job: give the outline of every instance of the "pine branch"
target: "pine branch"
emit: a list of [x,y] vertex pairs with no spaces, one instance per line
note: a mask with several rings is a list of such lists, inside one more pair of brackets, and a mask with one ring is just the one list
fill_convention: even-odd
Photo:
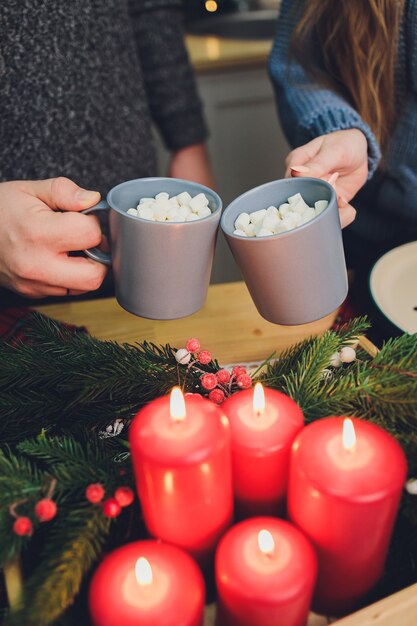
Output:
[[[199,373],[190,373],[184,382],[185,368],[179,368],[175,359],[175,350],[169,346],[159,347],[147,342],[138,345],[122,344],[98,340],[84,333],[74,333],[43,317],[35,314],[29,336],[29,341],[15,346],[0,343],[0,440],[11,442],[37,435],[42,428],[47,428],[49,432],[59,434],[67,430],[71,431],[77,426],[102,429],[117,418],[130,420],[138,409],[152,399],[167,392],[176,384],[184,385],[186,391],[194,391],[199,385]],[[214,362],[206,366],[200,366],[203,371],[216,371],[218,364]]]
[[97,507],[87,506],[76,508],[70,502],[50,531],[42,553],[40,565],[26,583],[22,609],[9,617],[10,626],[48,626],[58,619],[73,602],[80,588],[83,578],[100,556],[104,544],[109,532],[111,523]]

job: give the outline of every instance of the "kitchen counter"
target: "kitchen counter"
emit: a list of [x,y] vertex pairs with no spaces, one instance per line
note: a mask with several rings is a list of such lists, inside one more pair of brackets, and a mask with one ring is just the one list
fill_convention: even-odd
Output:
[[222,70],[257,67],[266,67],[268,56],[272,46],[272,41],[258,40],[243,40],[229,39],[208,35],[186,35],[185,42],[193,66],[197,73],[207,73]]

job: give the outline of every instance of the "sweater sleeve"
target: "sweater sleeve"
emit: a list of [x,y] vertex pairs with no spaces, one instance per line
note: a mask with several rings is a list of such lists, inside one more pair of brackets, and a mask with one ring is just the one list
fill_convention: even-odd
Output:
[[368,146],[368,169],[370,178],[377,168],[381,155],[378,143],[370,128],[362,119],[356,110],[338,93],[315,82],[294,59],[289,58],[289,47],[292,33],[301,14],[303,4],[303,0],[283,0],[273,47],[270,55],[268,69],[275,91],[280,119],[289,143],[294,147],[300,146],[314,138],[334,131],[355,128],[361,130],[367,138]]
[[144,78],[151,115],[158,128],[167,147],[173,151],[202,142],[207,138],[207,130],[193,72],[184,43],[182,0],[129,0],[130,13],[132,17],[135,40]]

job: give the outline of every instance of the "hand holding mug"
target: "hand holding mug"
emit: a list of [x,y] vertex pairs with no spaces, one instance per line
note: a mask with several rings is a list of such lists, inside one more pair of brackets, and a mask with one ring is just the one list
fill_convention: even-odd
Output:
[[0,285],[27,297],[34,298],[66,295],[69,291],[74,295],[97,289],[101,285],[106,273],[106,267],[87,258],[68,256],[68,252],[99,245],[101,238],[101,232],[96,217],[83,215],[81,211],[95,204],[101,196],[98,192],[83,189],[67,178],[60,177],[46,180],[32,181],[15,181],[0,183]]

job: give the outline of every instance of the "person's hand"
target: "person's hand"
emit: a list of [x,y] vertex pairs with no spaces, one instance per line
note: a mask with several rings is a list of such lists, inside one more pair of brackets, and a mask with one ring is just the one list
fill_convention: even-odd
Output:
[[196,144],[179,150],[172,155],[168,173],[169,177],[184,179],[202,184],[212,189],[215,189],[215,180],[206,148],[204,144]]
[[35,298],[49,296],[74,295],[97,289],[101,284],[106,273],[105,266],[84,257],[69,257],[67,252],[85,249],[99,245],[101,241],[101,233],[97,218],[93,216],[78,213],[100,201],[100,193],[83,189],[69,179],[60,177],[52,179],[35,181],[15,181],[0,183],[0,285],[27,297]]
[[358,129],[350,129],[330,133],[316,138],[308,143],[290,152],[286,160],[286,176],[298,177],[303,176],[310,176],[329,181],[332,175],[338,172],[337,183],[334,176],[330,181],[335,188],[338,196],[339,209],[342,227],[346,226],[354,220],[357,211],[348,203],[366,182],[368,173],[368,165],[367,142],[365,135]]

